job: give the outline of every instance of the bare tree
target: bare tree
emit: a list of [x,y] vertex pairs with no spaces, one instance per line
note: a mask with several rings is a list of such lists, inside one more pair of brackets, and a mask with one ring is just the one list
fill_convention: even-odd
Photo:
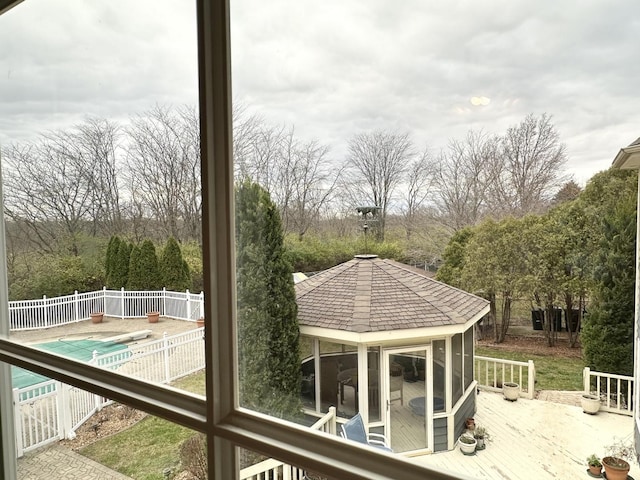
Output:
[[447,149],[441,152],[434,176],[434,201],[438,209],[441,222],[456,231],[469,225],[473,225],[483,218],[487,210],[487,196],[490,188],[495,179],[496,172],[500,171],[500,158],[498,154],[498,137],[488,135],[483,132],[469,131],[464,141],[451,140]]
[[380,131],[375,131],[370,133],[357,134],[349,141],[348,156],[346,161],[348,181],[345,186],[354,202],[359,205],[378,206],[380,210],[372,229],[380,242],[384,240],[386,216],[395,190],[404,180],[408,164],[415,155],[412,143],[407,133],[391,133]]
[[118,176],[118,168],[117,164],[120,132],[117,125],[104,119],[92,118],[87,118],[84,123],[77,126],[75,131],[68,135],[58,135],[56,141],[65,143],[59,147],[68,149],[85,165],[85,175],[83,179],[87,184],[91,198],[90,205],[90,213],[93,235],[99,233],[120,234],[124,227],[119,195]]
[[164,236],[172,236],[177,239],[197,238],[196,226],[201,218],[200,165],[198,134],[198,122],[192,109],[185,107],[175,110],[161,106],[157,106],[151,110],[132,119],[131,124],[127,131],[128,135],[127,163],[131,198],[135,198],[151,216],[159,222]]
[[547,114],[543,114],[537,118],[530,113],[520,124],[510,127],[502,138],[500,151],[503,161],[502,167],[493,184],[492,199],[492,207],[517,216],[544,211],[548,206],[551,199],[560,186],[567,181],[567,177],[560,174],[567,160],[565,146],[559,141],[559,135]]
[[37,143],[29,145],[13,145],[3,151],[5,213],[25,234],[22,236],[43,252],[54,252],[60,247],[66,247],[72,254],[78,255],[78,235],[82,232],[91,216],[92,210],[92,194],[87,182],[87,167],[79,157],[72,152],[73,146],[68,144],[68,135],[61,131],[41,138]]
[[434,179],[435,165],[428,150],[429,149],[425,149],[422,154],[414,159],[408,166],[406,176],[406,187],[404,195],[404,205],[401,210],[403,222],[405,228],[407,240],[410,240],[415,229],[418,215],[420,210],[428,199],[432,194],[431,189]]

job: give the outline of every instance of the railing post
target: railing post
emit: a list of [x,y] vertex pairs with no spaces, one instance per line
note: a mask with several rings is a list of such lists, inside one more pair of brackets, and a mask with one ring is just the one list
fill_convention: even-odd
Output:
[[528,360],[528,398],[533,399],[535,395],[535,366],[533,360]]
[[163,332],[163,354],[164,358],[165,376],[165,382],[168,384],[170,381],[170,368],[169,347],[168,336],[167,332]]
[[584,393],[589,394],[591,389],[590,386],[590,368],[588,367],[584,367],[583,372],[583,387]]
[[199,304],[200,311],[199,316],[203,317],[205,316],[204,305],[204,292],[201,291],[200,293],[200,297],[199,301],[200,305]]
[[106,298],[107,300],[106,286],[103,286],[102,293],[102,301],[103,309],[102,309],[105,314],[106,315],[110,315],[110,312],[107,312],[107,305]]
[[22,414],[20,400],[19,389],[14,387],[13,391],[14,413],[15,434],[16,440],[16,447],[17,457],[19,458],[24,455],[23,434],[23,429]]
[[332,416],[329,422],[329,432],[332,436],[337,434],[336,421],[336,407],[332,406],[328,408]]

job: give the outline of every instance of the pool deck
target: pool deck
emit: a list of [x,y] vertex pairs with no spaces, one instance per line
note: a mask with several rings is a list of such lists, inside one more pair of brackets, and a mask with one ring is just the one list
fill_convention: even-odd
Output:
[[124,319],[105,316],[102,323],[94,324],[89,320],[80,321],[62,326],[52,327],[44,329],[19,331],[10,331],[9,338],[19,343],[28,344],[41,343],[63,339],[69,340],[80,339],[88,339],[101,340],[127,333],[145,330],[151,330],[150,336],[141,340],[145,342],[161,339],[164,333],[172,335],[184,332],[196,328],[196,323],[182,320],[176,320],[161,316],[158,323],[149,323],[146,318]]

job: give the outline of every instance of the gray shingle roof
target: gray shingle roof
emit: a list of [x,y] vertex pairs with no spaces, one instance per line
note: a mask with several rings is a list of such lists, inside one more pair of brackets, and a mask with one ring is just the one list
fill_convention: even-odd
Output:
[[298,316],[300,325],[320,327],[349,331],[357,333],[463,324],[479,314],[489,304],[486,300],[430,278],[428,273],[388,259],[372,258],[356,258],[315,275],[295,285],[298,305]]

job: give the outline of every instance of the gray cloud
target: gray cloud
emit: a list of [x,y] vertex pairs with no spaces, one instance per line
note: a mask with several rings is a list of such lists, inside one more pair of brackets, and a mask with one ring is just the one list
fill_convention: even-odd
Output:
[[[530,2],[507,0],[428,2],[422,0],[312,1],[306,0],[235,0],[231,2],[234,96],[275,124],[294,124],[299,135],[328,143],[337,159],[343,154],[347,140],[355,133],[376,128],[410,131],[417,146],[429,144],[435,151],[474,128],[500,134],[529,114],[551,113],[569,154],[568,170],[582,183],[597,171],[608,168],[618,149],[640,136],[638,121],[640,102],[635,91],[640,70],[636,57],[639,21],[634,19],[636,7],[632,0],[619,0],[613,3],[596,0],[567,0],[563,2]],[[194,104],[197,100],[195,14],[192,2],[139,0],[96,3],[77,0],[53,0],[46,2],[25,2],[0,18],[0,143],[22,140],[49,128],[64,128],[91,114],[122,121],[157,104]],[[486,96],[492,100],[487,106],[472,106],[472,96]]]

